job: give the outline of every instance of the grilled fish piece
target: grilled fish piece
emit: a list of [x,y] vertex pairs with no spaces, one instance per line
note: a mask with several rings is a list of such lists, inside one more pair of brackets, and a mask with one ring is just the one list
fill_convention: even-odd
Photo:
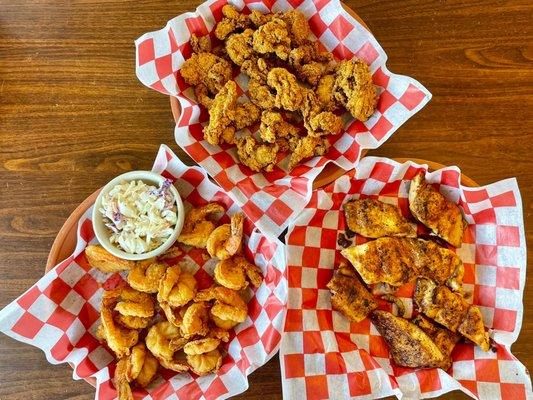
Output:
[[449,200],[429,184],[425,182],[425,177],[423,171],[415,176],[411,183],[409,191],[409,205],[412,215],[433,231],[437,235],[449,243],[456,247],[461,247],[463,234],[467,224],[462,215],[461,211],[457,205]]
[[377,303],[374,298],[356,276],[354,270],[342,266],[334,275],[327,285],[332,294],[331,301],[333,309],[339,311],[351,321],[356,323],[366,318],[370,312],[377,308]]
[[465,337],[480,346],[484,351],[488,351],[490,346],[488,333],[485,330],[481,313],[478,307],[474,305],[468,305],[466,301],[460,294],[452,292],[445,286],[440,286],[428,279],[419,278],[416,284],[414,296],[415,301],[422,313],[453,332],[458,332]]
[[448,358],[426,333],[420,328],[406,319],[395,316],[388,312],[379,310],[373,312],[371,318],[373,323],[388,345],[391,356],[395,363],[400,366],[419,368],[446,367],[449,363]]
[[344,206],[344,210],[348,228],[354,232],[369,238],[377,238],[389,236],[400,237],[416,237],[417,231],[417,227],[416,223],[409,222],[406,218],[402,216],[399,209],[392,205],[368,198],[366,199],[360,199],[347,202]]
[[439,348],[445,357],[445,359],[440,367],[447,371],[450,367],[452,362],[451,358],[451,354],[456,344],[460,339],[460,335],[438,326],[422,315],[420,314],[411,321],[413,323],[423,330],[434,342]]
[[400,286],[413,280],[418,276],[424,276],[435,280],[440,283],[447,283],[454,289],[461,285],[464,268],[460,258],[453,252],[439,246],[433,242],[420,239],[402,238],[391,238],[387,237],[377,239],[373,241],[343,249],[340,253],[351,262],[366,284],[386,283],[392,286]]
[[462,323],[459,325],[458,330],[459,333],[476,344],[484,351],[488,351],[490,347],[489,338],[488,332],[485,331],[484,325],[481,313],[478,307],[471,305],[468,309],[466,316]]
[[424,278],[418,278],[416,284],[414,298],[417,305],[424,314],[455,333],[458,327],[466,316],[468,305],[466,301],[460,294],[454,293],[444,286],[440,286],[432,280]]

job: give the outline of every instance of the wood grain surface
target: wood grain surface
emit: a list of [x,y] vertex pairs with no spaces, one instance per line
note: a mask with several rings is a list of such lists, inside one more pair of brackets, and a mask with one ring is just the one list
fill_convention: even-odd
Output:
[[[173,122],[167,98],[142,86],[135,77],[133,40],[145,32],[161,28],[168,19],[194,8],[200,1],[0,0],[0,307],[5,306],[40,277],[55,235],[68,215],[82,200],[117,174],[132,169],[149,169],[160,143],[168,143],[180,155],[184,155],[173,142]],[[513,176],[517,177],[522,192],[527,239],[533,240],[532,190],[533,182],[532,92],[533,82],[532,46],[533,4],[528,0],[488,1],[397,1],[346,1],[366,22],[389,55],[388,67],[394,72],[408,74],[421,81],[434,95],[433,100],[372,155],[421,158],[460,166],[465,174],[482,184]],[[84,382],[71,380],[72,371],[67,365],[51,366],[40,351],[0,335],[0,399],[94,399],[94,389]],[[281,398],[278,357],[250,376],[250,388],[242,397],[268,399]],[[533,334],[533,281],[531,277],[526,284],[524,319],[520,336],[512,351],[529,368],[533,368],[533,352],[528,351]],[[447,398],[464,398],[461,394],[453,393]],[[533,263],[533,253],[528,252],[528,262]]]

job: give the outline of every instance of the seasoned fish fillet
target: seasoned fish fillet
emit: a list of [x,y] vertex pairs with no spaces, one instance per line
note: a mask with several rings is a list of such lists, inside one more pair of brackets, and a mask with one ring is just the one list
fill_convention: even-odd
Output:
[[440,286],[432,280],[423,278],[419,278],[416,283],[414,298],[415,302],[423,313],[445,327],[455,332],[460,324],[466,316],[468,305],[466,301],[460,294],[454,293],[445,286]]
[[414,295],[414,299],[421,312],[441,325],[454,332],[458,332],[478,345],[486,352],[489,348],[489,338],[488,334],[485,330],[481,313],[478,307],[474,305],[468,305],[466,301],[460,294],[452,292],[445,286],[439,286],[434,282],[428,279],[420,278],[417,281]]
[[422,315],[420,314],[410,322],[413,323],[423,330],[434,342],[439,348],[445,357],[445,359],[440,367],[445,370],[449,369],[451,365],[451,354],[456,344],[460,339],[460,335],[438,326]]
[[459,325],[458,330],[459,333],[476,344],[484,351],[488,351],[490,347],[489,341],[489,337],[488,332],[485,331],[484,325],[481,313],[478,307],[471,305],[468,309],[466,316],[462,323]]
[[449,363],[448,359],[438,346],[434,343],[430,336],[420,328],[414,324],[403,318],[397,317],[388,312],[379,310],[373,312],[371,318],[373,323],[388,345],[391,356],[395,363],[400,366],[419,368],[444,367]]
[[461,211],[457,205],[447,199],[438,191],[425,181],[424,173],[422,172],[415,176],[411,183],[409,193],[409,205],[412,215],[433,231],[437,235],[449,243],[456,247],[461,247],[463,234],[467,224],[464,220]]
[[387,236],[404,237],[416,237],[417,229],[417,225],[404,218],[397,207],[372,199],[368,198],[366,199],[361,199],[348,202],[344,205],[344,210],[348,228],[354,232],[369,238],[378,238]]
[[433,242],[420,239],[402,238],[391,238],[387,237],[377,239],[373,241],[347,248],[341,251],[342,255],[348,259],[360,275],[366,284],[385,283],[394,286],[400,286],[413,280],[418,276],[424,276],[435,280],[440,283],[446,283],[455,288],[461,284],[464,268],[460,258],[453,252],[439,246]]
[[344,315],[352,322],[358,322],[366,318],[370,312],[377,308],[377,302],[355,275],[353,270],[346,268],[341,268],[335,273],[333,277],[327,285],[332,294],[331,301],[333,309],[338,311]]

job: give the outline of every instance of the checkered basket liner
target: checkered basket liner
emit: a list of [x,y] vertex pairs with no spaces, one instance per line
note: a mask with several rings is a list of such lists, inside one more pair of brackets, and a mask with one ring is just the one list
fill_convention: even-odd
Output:
[[[114,274],[104,274],[90,268],[84,254],[85,245],[95,242],[91,220],[91,207],[78,222],[78,239],[76,249],[72,255],[49,272],[27,291],[0,312],[0,330],[8,336],[42,349],[50,363],[57,364],[67,362],[73,366],[73,379],[85,379],[96,382],[96,399],[111,399],[117,396],[111,380],[116,365],[113,354],[96,339],[95,332],[99,323],[99,308],[103,288],[110,289],[123,281],[124,275]],[[218,399],[233,396],[246,390],[248,386],[247,376],[270,359],[278,350],[284,318],[287,293],[287,282],[284,275],[285,263],[283,246],[280,242],[267,239],[248,220],[245,224],[246,245],[244,250],[248,259],[253,260],[262,270],[265,277],[264,282],[255,292],[249,291],[250,299],[248,305],[249,317],[235,328],[227,345],[222,367],[217,373],[201,377],[189,374],[179,374],[165,370],[161,371],[162,376],[147,389],[136,390],[137,395],[145,399]],[[199,205],[214,201],[224,206],[228,212],[222,218],[225,223],[239,208],[199,167],[187,167],[167,147],[162,145],[152,170],[174,181],[186,205]],[[206,262],[205,251],[198,249],[191,249],[181,256],[181,260],[194,270],[201,289],[213,283],[210,274],[215,263],[211,260]]]
[[[295,0],[231,1],[235,6],[247,13],[254,8],[265,12],[286,10],[297,8],[307,17],[314,37],[338,59],[350,59],[355,55],[365,60],[370,66],[375,84],[379,87],[380,98],[376,113],[365,123],[354,121],[348,114],[344,114],[345,126],[342,134],[331,138],[331,148],[325,156],[311,159],[289,172],[286,168],[287,160],[281,161],[271,173],[257,173],[240,164],[233,146],[212,146],[203,139],[203,127],[208,120],[208,113],[197,104],[192,90],[184,81],[179,72],[181,66],[191,53],[189,40],[192,33],[199,35],[213,34],[214,24],[222,18],[221,9],[227,0],[209,0],[199,6],[196,11],[183,14],[169,21],[163,29],[143,35],[136,42],[136,72],[139,79],[145,85],[162,93],[178,97],[182,111],[174,132],[176,142],[217,181],[220,186],[245,210],[249,218],[268,236],[277,237],[295,218],[311,197],[313,181],[328,163],[332,162],[347,170],[352,169],[358,162],[364,149],[373,149],[379,147],[404,123],[430,100],[431,94],[418,82],[411,78],[391,73],[386,67],[387,55],[372,34],[346,12],[339,1],[313,0],[301,1]],[[242,74],[235,77],[240,93],[246,96],[247,78]]]
[[[464,290],[471,294],[470,301],[479,307],[496,345],[487,354],[472,344],[459,343],[454,350],[452,368],[446,372],[440,369],[415,370],[396,366],[391,363],[387,346],[368,318],[355,325],[331,308],[330,294],[325,284],[331,279],[334,267],[342,259],[336,236],[346,228],[342,205],[350,199],[370,197],[399,206],[404,215],[408,215],[408,182],[419,170],[427,170],[427,166],[408,162],[401,164],[385,158],[366,157],[362,159],[356,171],[342,177],[324,189],[314,192],[308,206],[298,217],[286,236],[287,272],[289,283],[289,296],[286,320],[280,351],[284,399],[312,399],[378,398],[393,395],[409,398],[433,397],[458,389],[475,398],[484,399],[523,399],[532,397],[530,377],[525,368],[509,351],[519,333],[523,314],[522,301],[526,269],[526,247],[520,194],[515,179],[508,179],[487,186],[472,188],[461,186],[459,169],[453,166],[427,174],[427,179],[462,207],[469,226],[462,245],[457,251],[465,265]],[[413,285],[400,288],[398,295],[405,303],[408,312],[412,312],[411,298]],[[382,301],[380,308],[390,310],[392,306]],[[364,243],[364,238],[356,236],[355,243]]]

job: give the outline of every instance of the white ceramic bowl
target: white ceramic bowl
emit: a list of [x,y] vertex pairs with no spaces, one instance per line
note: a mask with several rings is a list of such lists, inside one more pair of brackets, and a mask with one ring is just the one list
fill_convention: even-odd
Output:
[[161,175],[148,171],[131,171],[118,176],[105,185],[100,192],[95,202],[92,214],[92,223],[94,232],[100,244],[108,251],[112,254],[120,258],[130,260],[142,260],[158,256],[170,248],[175,242],[183,227],[185,211],[183,205],[182,200],[176,188],[172,184],[169,188],[176,201],[177,211],[177,221],[174,230],[167,240],[157,248],[147,253],[137,254],[128,253],[120,249],[109,241],[110,233],[109,229],[105,226],[103,217],[100,211],[103,196],[118,184],[124,181],[129,182],[135,180],[140,180],[148,184],[160,187],[165,180]]

